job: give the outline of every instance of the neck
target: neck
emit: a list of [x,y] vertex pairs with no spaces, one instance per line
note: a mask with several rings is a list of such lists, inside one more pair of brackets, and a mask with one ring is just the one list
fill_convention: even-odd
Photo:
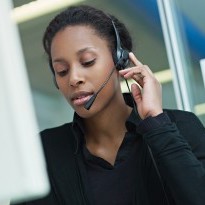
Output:
[[128,106],[127,106],[121,93],[117,96],[112,101],[110,105],[104,109],[104,110],[93,117],[86,120],[85,118],[84,122],[86,130],[86,143],[88,144],[92,143],[97,144],[119,140],[123,138],[126,131],[125,122],[128,117],[129,117],[131,110],[132,109]]

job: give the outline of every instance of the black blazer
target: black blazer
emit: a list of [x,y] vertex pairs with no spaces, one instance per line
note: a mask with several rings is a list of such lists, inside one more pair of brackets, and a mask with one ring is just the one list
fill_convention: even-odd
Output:
[[[205,205],[205,130],[203,126],[196,116],[189,112],[174,110],[165,110],[172,122],[164,124],[148,132],[142,133],[143,141],[150,146],[158,167],[170,205]],[[89,193],[85,190],[84,186],[86,182],[86,178],[85,169],[81,152],[76,152],[76,137],[73,131],[72,123],[68,123],[56,128],[48,129],[41,133],[47,164],[48,174],[50,179],[51,189],[50,194],[41,199],[21,204],[28,205],[86,205],[90,204],[89,197]],[[143,204],[158,205],[167,204],[160,181],[147,150],[148,149],[144,149],[142,164],[142,175],[139,179],[139,183],[136,187],[140,184],[143,188],[137,191],[136,201],[132,204]],[[149,123],[153,123],[152,118]]]

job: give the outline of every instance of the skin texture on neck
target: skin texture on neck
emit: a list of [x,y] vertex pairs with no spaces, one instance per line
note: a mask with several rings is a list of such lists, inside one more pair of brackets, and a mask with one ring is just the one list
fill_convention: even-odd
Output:
[[114,165],[117,153],[122,142],[124,138],[126,131],[125,122],[129,116],[131,112],[131,108],[125,104],[123,97],[121,93],[117,93],[112,100],[108,106],[102,111],[92,118],[86,119],[84,121],[86,132],[85,138],[86,142],[86,146],[90,152],[94,155],[102,158],[109,162],[110,164]]

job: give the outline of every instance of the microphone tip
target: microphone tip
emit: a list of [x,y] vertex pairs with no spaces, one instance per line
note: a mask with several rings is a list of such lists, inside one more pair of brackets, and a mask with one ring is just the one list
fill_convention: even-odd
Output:
[[98,94],[93,94],[95,95],[91,95],[93,96],[85,103],[84,108],[87,110],[89,110],[94,102],[97,95]]

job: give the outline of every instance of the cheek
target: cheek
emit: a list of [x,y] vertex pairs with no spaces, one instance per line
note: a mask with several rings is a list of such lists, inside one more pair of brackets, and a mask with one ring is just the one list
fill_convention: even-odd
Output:
[[60,80],[56,79],[57,85],[58,83],[59,91],[66,99],[69,103],[70,105],[69,99],[69,95],[71,91],[70,91],[68,83],[64,82],[63,82]]
[[[92,75],[92,81],[90,78],[90,82],[93,82],[93,84],[95,87],[95,91],[96,91],[102,87],[105,83],[105,86],[101,92],[105,94],[104,95],[107,93],[113,92],[113,88],[115,90],[119,85],[119,76],[118,72],[114,66],[114,64],[111,56],[108,56],[105,60],[104,58],[101,62],[100,61],[96,67],[95,71]],[[111,76],[111,73],[113,69],[113,67],[115,69]],[[103,91],[104,89],[104,92]]]
[[114,92],[118,91],[120,87],[120,80],[117,73],[115,73],[114,72],[113,77],[110,84],[112,84],[110,86],[112,87],[113,91]]
[[[109,78],[112,71],[114,67],[114,62],[113,64],[112,58],[108,58],[110,59],[105,59],[98,63],[97,68],[94,74],[93,75],[93,79],[96,81],[94,82],[100,83],[104,83]],[[114,76],[115,70],[111,77],[112,78],[113,74]],[[110,78],[109,82],[111,80]]]
[[[107,98],[112,98],[114,94],[120,90],[120,81],[117,75],[117,71],[114,71],[114,72],[110,78],[105,85],[101,92],[101,96],[100,97],[102,101],[106,99]],[[107,81],[106,80],[107,80],[110,73],[109,73],[107,77],[106,75],[106,78],[103,82],[103,83]],[[102,87],[102,84],[101,85]]]

